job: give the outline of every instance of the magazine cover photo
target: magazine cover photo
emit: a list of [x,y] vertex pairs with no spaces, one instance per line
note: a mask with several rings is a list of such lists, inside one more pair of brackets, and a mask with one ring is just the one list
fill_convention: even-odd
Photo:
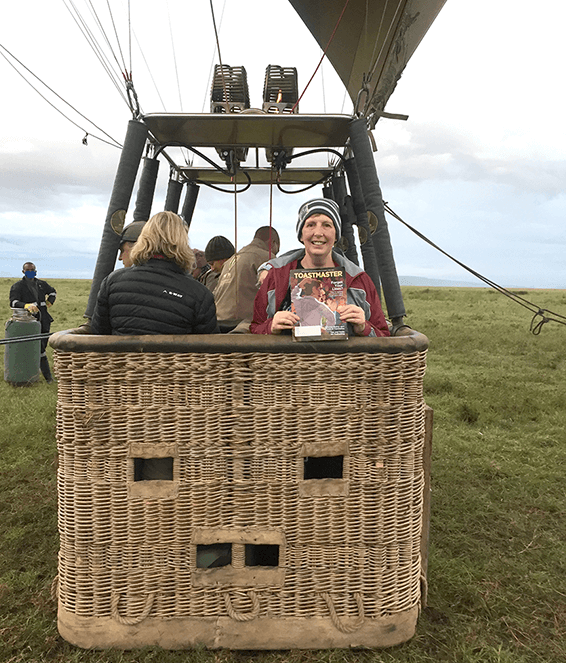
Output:
[[340,268],[327,268],[325,269],[308,269],[290,270],[291,311],[299,316],[300,320],[297,326],[293,329],[293,337],[297,340],[346,340],[348,336],[346,323],[341,321],[337,308],[347,303],[346,284],[344,270]]

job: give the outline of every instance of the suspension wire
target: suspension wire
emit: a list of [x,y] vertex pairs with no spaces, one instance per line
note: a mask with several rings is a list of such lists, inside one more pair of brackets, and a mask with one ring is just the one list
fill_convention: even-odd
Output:
[[[109,39],[102,23],[92,3],[92,0],[88,0],[88,4],[91,9],[91,13],[113,57],[118,67],[118,70],[123,71],[127,68],[121,65],[116,55],[113,47]],[[118,46],[121,53],[120,45],[118,41]]]
[[[391,23],[388,31],[383,40],[381,47],[368,76],[367,75],[366,84],[370,82],[376,70],[380,58],[387,42],[392,29],[396,22],[397,17],[405,4],[405,0],[398,0],[394,19]],[[372,93],[368,93],[364,109],[364,115],[367,111],[375,92],[375,86]],[[382,23],[380,24],[380,28],[382,27],[385,10],[382,16]],[[375,52],[375,46],[374,48],[374,54]],[[388,4],[389,0],[387,0]]]
[[[213,74],[214,62],[216,50],[216,46],[215,46],[212,53],[211,61],[207,83],[202,106],[201,112],[204,112],[206,102],[208,94],[211,84]],[[226,0],[224,0],[222,11],[220,18],[219,25],[219,30],[221,29],[226,5]]]
[[[132,113],[134,119],[139,119],[142,114],[137,94],[133,82],[131,67],[131,22],[130,7],[128,3],[128,28],[130,48],[130,70],[128,71],[116,26],[113,13],[108,0],[107,5],[110,18],[122,63],[120,63],[100,18],[93,5],[91,0],[85,0],[92,16],[118,68],[118,74],[114,71],[110,61],[102,50],[96,38],[72,0],[68,0],[78,18],[73,17],[107,73]],[[123,94],[120,79],[120,72],[125,84],[126,95]]]
[[336,32],[340,24],[346,9],[349,3],[349,0],[346,0],[345,4],[340,15],[338,19],[324,51],[317,66],[311,77],[290,112],[293,113],[295,109],[298,105],[305,93],[321,65],[332,42],[334,38]]
[[[112,10],[110,6],[109,0],[107,0],[107,5],[113,29],[114,29],[114,34],[122,62],[122,71],[126,72],[128,71],[122,50],[120,40],[117,31]],[[131,75],[131,67],[130,69],[130,77]]]
[[325,90],[324,71],[324,67],[321,59],[321,82],[322,94],[323,108],[323,112],[325,115],[327,111],[326,108],[326,97]]
[[130,72],[132,72],[132,38],[131,15],[131,4],[130,0],[128,0],[128,7],[127,11],[128,15],[128,38],[129,58]]
[[133,30],[134,38],[138,46],[141,55],[150,77],[154,86],[155,90],[162,105],[164,111],[166,111],[166,106],[163,100],[153,75],[146,58],[144,52],[134,31]]
[[213,4],[213,0],[210,0],[210,6],[217,47],[219,61],[225,101],[226,107],[226,112],[229,113],[229,108],[228,97],[225,78],[224,73],[223,64],[221,56],[219,37],[219,34],[217,29],[214,11]]
[[[375,34],[379,35],[381,32],[386,13],[389,5],[389,0],[386,0],[380,19],[380,23],[378,28]],[[376,57],[376,53],[378,41],[377,38],[374,43],[374,46],[370,62],[373,61],[372,73],[370,73],[370,77],[372,76],[376,63],[379,58],[379,56]],[[367,30],[368,26],[367,15],[367,7],[366,10],[365,31],[367,39]],[[379,54],[380,56],[384,45],[382,46]],[[398,4],[397,9],[395,13],[397,13],[399,6]],[[403,1],[399,0],[399,5]],[[383,44],[386,40],[385,38]]]
[[65,0],[63,0],[65,6],[71,15],[81,33],[89,45],[104,70],[122,98],[125,104],[129,106],[129,103],[123,90],[119,73],[114,72],[111,64],[106,55],[100,47],[94,35],[84,19],[74,4],[73,0],[68,0],[75,13],[74,15]]
[[[175,42],[173,34],[170,11],[169,6],[169,1],[167,0],[167,12],[170,36],[171,45],[173,56],[174,67],[177,85],[178,97],[179,97],[180,111],[183,112],[183,104],[181,88],[180,84],[178,66],[176,53]],[[188,164],[189,160],[188,152],[183,153],[183,151],[181,148],[181,153],[185,159],[185,163]]]
[[[238,284],[238,232],[237,234],[238,226],[238,209],[237,172],[237,168],[235,168],[233,177],[234,187],[234,249],[235,247],[234,256],[234,282]],[[236,308],[239,308],[239,287],[236,287]]]
[[530,330],[534,335],[538,335],[542,329],[543,325],[550,321],[556,322],[566,325],[566,316],[551,311],[540,307],[517,294],[501,286],[469,267],[446,252],[420,232],[405,221],[389,207],[388,203],[384,203],[385,210],[394,218],[404,225],[421,239],[480,280],[502,294],[534,313],[530,326]]
[[88,132],[82,127],[66,115],[58,108],[37,89],[8,58],[4,53],[0,53],[8,63],[23,79],[36,92],[51,106],[67,120],[82,131],[85,131],[85,139],[83,139],[83,144],[88,135],[114,147],[122,148],[122,144],[115,139],[84,115],[46,84],[0,43],[0,48],[7,52],[14,60],[53,94],[80,116],[110,139],[110,142]]
[[269,209],[269,226],[270,230],[269,235],[269,259],[271,259],[272,245],[272,238],[273,216],[273,176],[274,172],[273,163],[271,164],[270,179],[270,186]]
[[173,37],[173,33],[172,29],[171,18],[169,8],[169,3],[167,0],[167,11],[169,28],[171,45],[172,50],[174,67],[177,85],[178,96],[179,96],[180,111],[183,112],[183,104],[181,92],[181,88],[179,78],[178,68],[175,45],[175,41]]

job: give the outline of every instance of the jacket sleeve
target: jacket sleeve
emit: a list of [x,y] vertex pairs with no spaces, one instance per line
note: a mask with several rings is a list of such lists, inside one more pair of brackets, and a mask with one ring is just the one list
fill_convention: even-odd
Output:
[[215,301],[211,292],[207,289],[204,293],[198,313],[196,323],[192,331],[196,334],[206,334],[219,333],[219,329],[217,321]]
[[366,322],[366,328],[363,335],[368,336],[373,335],[381,337],[386,337],[390,336],[389,328],[385,319],[377,291],[373,282],[369,276],[364,273],[361,278],[366,295],[366,300],[370,307],[370,315]]
[[254,302],[254,306],[253,319],[250,325],[250,331],[255,334],[262,334],[267,335],[271,334],[272,318],[268,318],[268,294],[275,289],[275,284],[273,274],[274,270],[270,270],[262,285],[256,295]]
[[21,294],[21,280],[11,286],[10,291],[9,297],[10,303],[10,307],[15,308],[24,308],[25,302],[20,299],[22,295]]
[[46,282],[42,282],[44,283],[44,289],[46,297],[46,300],[51,304],[55,303],[57,293],[55,288]]
[[112,329],[109,312],[108,289],[108,276],[102,282],[97,296],[97,300],[91,322],[91,330],[93,334],[104,335],[112,335]]

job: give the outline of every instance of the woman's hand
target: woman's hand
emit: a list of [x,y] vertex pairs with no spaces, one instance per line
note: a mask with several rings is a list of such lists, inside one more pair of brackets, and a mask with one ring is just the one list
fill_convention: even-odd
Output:
[[342,321],[352,324],[355,335],[364,335],[366,324],[365,314],[362,308],[352,304],[339,306],[337,310]]
[[284,330],[290,330],[298,323],[300,318],[295,314],[290,311],[279,311],[275,313],[272,321],[271,330],[271,334],[280,334]]

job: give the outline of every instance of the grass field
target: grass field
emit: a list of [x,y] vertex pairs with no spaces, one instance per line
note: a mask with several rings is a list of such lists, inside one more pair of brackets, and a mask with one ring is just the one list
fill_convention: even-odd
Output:
[[[260,663],[363,662],[563,663],[566,659],[566,468],[565,457],[566,402],[566,326],[550,322],[537,337],[529,333],[530,312],[489,289],[403,288],[409,324],[431,339],[424,395],[435,414],[432,479],[433,488],[428,577],[428,605],[421,614],[414,639],[390,650],[266,652],[195,651],[167,652],[155,649],[133,652],[80,650],[66,643],[56,632],[56,606],[49,589],[57,571],[55,412],[56,385],[39,384],[22,390],[0,383],[0,475],[1,540],[0,545],[0,662],[159,662],[237,663],[250,660]],[[55,320],[52,331],[80,326],[87,301],[89,281],[53,280],[60,296],[51,311]],[[521,295],[540,306],[566,315],[566,291],[524,291]],[[13,279],[0,279],[0,309],[6,321],[9,317],[8,291]]]

